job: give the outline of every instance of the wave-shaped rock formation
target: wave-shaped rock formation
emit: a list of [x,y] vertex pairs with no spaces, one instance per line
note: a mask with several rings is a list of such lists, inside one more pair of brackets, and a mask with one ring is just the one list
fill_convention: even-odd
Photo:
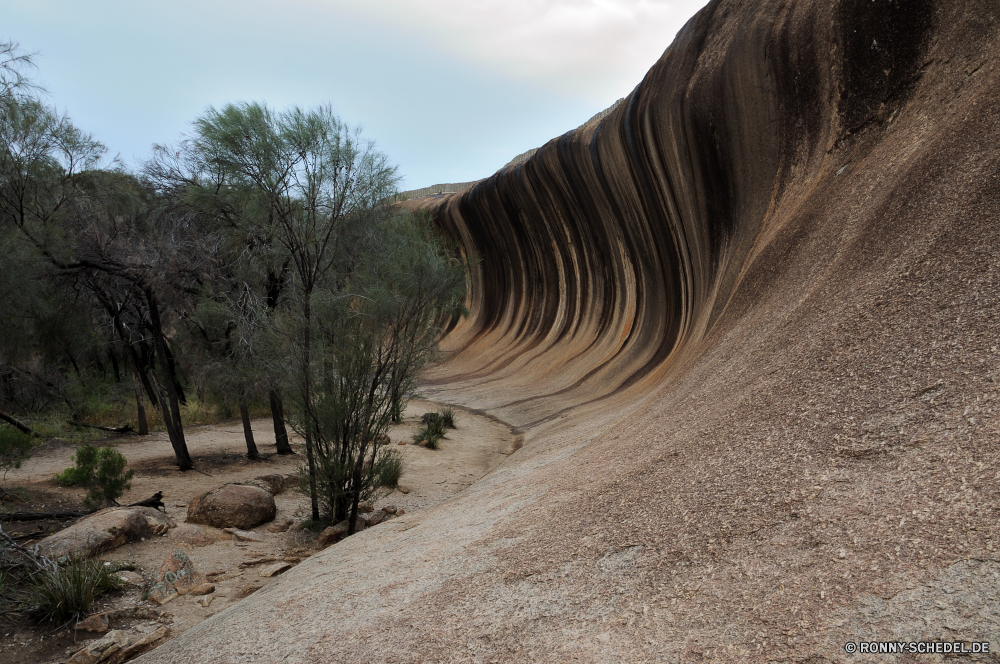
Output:
[[148,661],[601,661],[842,661],[846,641],[990,640],[1000,650],[998,448],[1000,225],[1000,8],[994,0],[719,0],[697,13],[630,96],[612,113],[548,143],[529,158],[455,195],[426,200],[444,229],[460,241],[471,266],[470,317],[454,325],[442,345],[449,358],[427,374],[428,393],[492,414],[523,430],[526,444],[495,471],[452,501],[349,538],[147,657]]

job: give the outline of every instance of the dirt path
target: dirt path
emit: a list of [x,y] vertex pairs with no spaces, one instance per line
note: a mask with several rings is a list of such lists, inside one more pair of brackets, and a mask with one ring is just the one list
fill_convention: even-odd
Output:
[[[217,587],[207,608],[198,602],[199,598],[184,595],[164,605],[155,620],[124,620],[110,626],[143,635],[166,623],[174,637],[270,582],[259,575],[262,565],[246,565],[247,561],[266,559],[297,561],[316,553],[315,534],[292,527],[284,533],[267,532],[268,523],[254,529],[264,541],[247,544],[229,539],[227,534],[209,526],[199,526],[216,541],[203,547],[177,543],[169,536],[128,544],[101,557],[108,561],[125,561],[135,565],[147,586],[152,584],[163,561],[176,549],[184,550],[200,573],[211,575]],[[293,475],[304,461],[303,441],[293,439],[294,456],[281,457],[273,454],[274,436],[270,419],[252,421],[257,447],[269,457],[264,461],[247,461],[242,429],[239,421],[193,428],[186,432],[189,450],[198,471],[182,473],[175,468],[166,433],[127,438],[114,443],[136,471],[131,490],[120,502],[135,502],[162,490],[167,514],[183,525],[189,500],[223,483],[250,479],[267,474]],[[405,466],[399,489],[377,500],[375,509],[392,504],[409,512],[420,511],[462,491],[494,468],[519,446],[520,440],[503,423],[466,411],[457,410],[456,427],[435,451],[410,444],[424,412],[438,410],[438,404],[419,400],[409,403],[403,422],[389,431],[395,448],[402,453]],[[41,448],[20,470],[8,473],[3,486],[24,489],[31,495],[48,496],[53,505],[79,502],[82,490],[59,487],[51,477],[72,464],[73,445],[51,444]],[[0,647],[0,660],[14,664],[53,660],[82,647],[67,633],[53,636],[50,625],[47,629],[25,627],[8,634]],[[291,520],[297,524],[309,516],[308,498],[291,490],[276,496],[277,515],[273,524]],[[140,588],[110,597],[92,609],[96,612],[134,606],[141,598]],[[24,509],[10,503],[5,510]],[[45,505],[34,504],[31,509],[45,509]],[[20,524],[11,524],[4,529],[10,531]]]

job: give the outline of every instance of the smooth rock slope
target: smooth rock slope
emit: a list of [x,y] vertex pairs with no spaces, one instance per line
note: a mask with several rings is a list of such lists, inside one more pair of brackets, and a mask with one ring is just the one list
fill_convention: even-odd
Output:
[[844,642],[945,639],[1000,642],[998,397],[1000,248],[1000,8],[994,0],[726,0],[710,2],[684,29],[631,95],[609,115],[550,142],[531,157],[457,194],[413,203],[435,209],[441,227],[462,241],[472,277],[471,317],[454,325],[444,343],[449,358],[427,374],[429,394],[495,414],[525,432],[525,446],[469,491],[429,511],[407,515],[330,547],[260,591],[148,655],[142,662],[707,661],[868,661],[844,652]]

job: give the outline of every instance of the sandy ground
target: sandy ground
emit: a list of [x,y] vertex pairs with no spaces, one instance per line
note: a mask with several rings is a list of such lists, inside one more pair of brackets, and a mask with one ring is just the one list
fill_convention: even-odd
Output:
[[[203,547],[175,542],[169,535],[127,544],[102,556],[103,560],[133,563],[148,587],[154,583],[161,564],[176,549],[184,550],[200,573],[210,576],[217,587],[207,608],[196,597],[184,595],[158,607],[149,618],[112,620],[111,629],[126,629],[143,636],[165,623],[174,637],[272,581],[259,575],[266,562],[288,560],[292,565],[316,552],[316,533],[292,527],[283,533],[269,533],[265,524],[254,529],[265,541],[252,543],[236,541],[219,529],[201,525],[216,541]],[[296,456],[281,457],[273,454],[274,437],[270,419],[252,421],[258,448],[269,457],[263,461],[247,461],[241,423],[235,422],[191,428],[186,433],[188,447],[198,471],[182,473],[175,468],[165,432],[113,441],[136,471],[131,490],[120,500],[124,504],[144,499],[161,490],[167,513],[181,525],[185,520],[188,501],[214,487],[267,474],[293,475],[305,460],[302,440],[293,440]],[[380,498],[374,506],[394,505],[411,513],[436,504],[460,492],[492,470],[520,446],[520,438],[499,421],[458,409],[455,427],[436,451],[411,444],[422,413],[439,409],[439,404],[415,399],[408,406],[403,423],[390,429],[390,437],[406,463],[399,489]],[[54,634],[51,627],[4,628],[0,659],[8,663],[62,661],[93,634],[79,632],[74,636],[67,631]],[[82,490],[58,487],[51,476],[72,464],[73,445],[50,444],[43,447],[18,471],[7,474],[5,487],[37,489],[70,502],[78,501]],[[296,525],[309,516],[309,499],[293,490],[276,495],[277,514],[274,523],[293,521]],[[142,588],[100,599],[95,612],[152,604],[141,603]]]

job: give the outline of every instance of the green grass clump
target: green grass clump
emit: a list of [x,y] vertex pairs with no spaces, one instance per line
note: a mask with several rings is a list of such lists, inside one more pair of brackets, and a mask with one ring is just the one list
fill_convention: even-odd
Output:
[[51,620],[61,624],[87,615],[91,606],[98,596],[107,592],[119,589],[119,582],[112,567],[99,561],[81,557],[73,557],[54,567],[32,572],[30,576],[30,588],[24,602],[30,613],[34,615],[40,620]]
[[438,412],[429,412],[422,415],[421,423],[426,426],[440,426],[442,431],[449,428],[452,429],[456,428],[455,423],[455,410],[449,406]]
[[440,412],[427,412],[420,418],[423,425],[414,437],[416,443],[435,450],[439,448],[439,443],[445,436],[445,430],[449,428],[455,428],[455,411],[451,406],[443,408]]
[[440,440],[444,438],[445,428],[445,424],[438,413],[426,413],[421,420],[424,424],[414,436],[415,443],[422,445],[430,449],[434,450],[438,449]]
[[397,487],[404,471],[404,463],[402,455],[398,450],[383,448],[375,462],[374,472],[377,486],[393,488]]
[[452,407],[448,406],[440,410],[439,416],[445,428],[454,429],[456,428],[455,421],[455,411]]

